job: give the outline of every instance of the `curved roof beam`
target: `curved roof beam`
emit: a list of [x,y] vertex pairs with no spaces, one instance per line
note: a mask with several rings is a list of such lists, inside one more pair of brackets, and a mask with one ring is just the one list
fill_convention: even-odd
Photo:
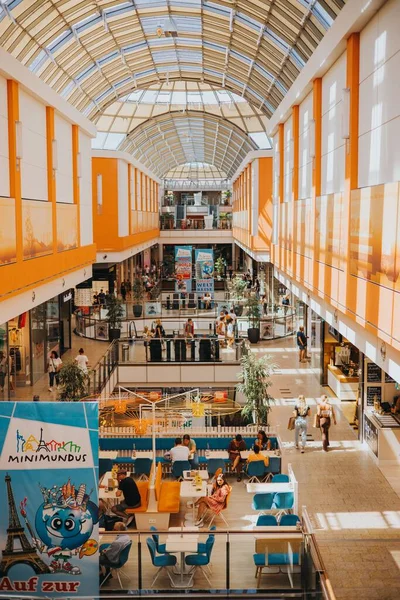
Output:
[[229,88],[259,106],[268,116],[272,114],[344,4],[345,0],[237,0],[233,3],[227,0],[168,0],[97,0],[73,2],[69,0],[6,0],[0,10],[0,44],[82,111],[91,116],[108,101],[110,94],[126,93],[140,83],[141,87],[173,78],[203,81]]
[[205,115],[191,111],[184,112],[173,112],[150,119],[130,133],[120,145],[118,149],[128,152],[162,177],[172,169],[186,163],[192,162],[212,164],[230,177],[235,171],[249,152],[257,149],[256,144],[239,128],[233,124],[217,116]]

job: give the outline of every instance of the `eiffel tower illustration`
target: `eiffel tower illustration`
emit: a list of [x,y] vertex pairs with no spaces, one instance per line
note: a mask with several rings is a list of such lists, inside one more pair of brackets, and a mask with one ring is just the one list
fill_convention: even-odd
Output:
[[[7,488],[9,515],[9,525],[7,529],[7,540],[5,549],[2,552],[2,559],[0,565],[0,576],[6,575],[10,568],[15,565],[21,563],[27,564],[33,569],[36,574],[41,574],[50,573],[50,570],[38,554],[36,549],[28,540],[25,534],[25,530],[20,521],[16,507],[11,484],[11,477],[7,474],[5,477]],[[15,543],[17,540],[17,549],[15,549]]]

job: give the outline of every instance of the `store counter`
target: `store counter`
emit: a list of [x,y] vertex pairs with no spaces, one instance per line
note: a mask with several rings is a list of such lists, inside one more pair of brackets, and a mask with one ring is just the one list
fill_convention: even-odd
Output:
[[372,410],[364,414],[364,439],[378,464],[382,464],[391,465],[400,464],[400,416],[389,413],[381,415]]
[[359,384],[359,380],[358,376],[349,377],[345,375],[340,368],[332,365],[328,365],[328,379],[327,381],[329,386],[336,395],[341,401],[356,401]]

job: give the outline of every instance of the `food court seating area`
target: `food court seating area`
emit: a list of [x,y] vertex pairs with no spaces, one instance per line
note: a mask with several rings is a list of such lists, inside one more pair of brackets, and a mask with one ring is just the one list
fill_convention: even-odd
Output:
[[[100,451],[118,451],[118,456],[111,462],[128,467],[135,463],[134,451],[138,453],[143,452],[151,452],[152,448],[152,439],[149,437],[136,437],[134,438],[100,438]],[[232,437],[194,437],[197,448],[200,468],[207,468],[209,461],[214,460],[222,460],[225,466],[223,470],[228,471],[230,464],[229,457],[226,455],[222,457],[213,453],[226,452]],[[164,437],[156,439],[156,462],[162,464],[164,470],[168,471],[170,467],[170,463],[163,455],[174,446],[175,438]],[[270,458],[269,464],[265,471],[265,475],[273,475],[281,472],[281,456],[276,455]],[[277,436],[268,436],[271,443],[271,449],[279,451],[279,444]],[[254,436],[250,437],[243,437],[249,451],[253,447],[254,441]],[[208,472],[213,472],[211,467]],[[104,473],[104,467],[100,466]]]

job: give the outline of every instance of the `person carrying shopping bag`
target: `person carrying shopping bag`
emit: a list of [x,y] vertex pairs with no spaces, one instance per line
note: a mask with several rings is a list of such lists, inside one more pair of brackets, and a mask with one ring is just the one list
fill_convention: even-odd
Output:
[[336,426],[336,417],[335,413],[334,408],[330,403],[329,398],[325,395],[321,396],[321,401],[318,407],[316,418],[316,426],[320,428],[321,432],[322,439],[323,449],[327,453],[329,445],[329,429],[331,425],[332,421]]
[[295,419],[294,426],[295,424],[295,446],[297,450],[299,447],[299,436],[301,439],[301,453],[304,453],[304,451],[307,439],[307,418],[310,414],[311,411],[309,406],[307,405],[306,400],[304,395],[299,395],[297,403],[293,412]]

